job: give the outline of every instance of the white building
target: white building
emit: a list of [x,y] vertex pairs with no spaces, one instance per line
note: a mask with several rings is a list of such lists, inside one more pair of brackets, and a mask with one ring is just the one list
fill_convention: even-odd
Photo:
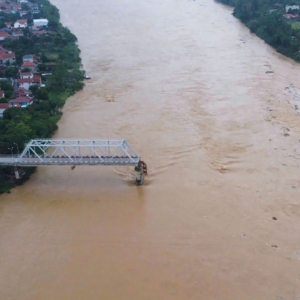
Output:
[[48,26],[49,21],[46,19],[34,19],[33,21],[35,26]]
[[288,10],[299,10],[300,6],[299,8],[299,5],[286,5],[285,7],[286,13],[290,11]]
[[29,54],[25,55],[24,55],[22,59],[23,61],[23,63],[28,62],[34,63],[32,62],[34,62],[34,58],[33,55]]
[[26,19],[19,19],[21,20],[17,20],[14,24],[14,28],[26,28],[28,26],[27,21]]
[[27,90],[29,90],[30,86],[35,85],[41,86],[41,78],[38,76],[34,76],[31,78],[26,77],[18,79],[18,84],[19,88],[23,88]]
[[30,79],[28,78],[32,79],[34,77],[32,72],[21,72],[19,73],[20,79]]

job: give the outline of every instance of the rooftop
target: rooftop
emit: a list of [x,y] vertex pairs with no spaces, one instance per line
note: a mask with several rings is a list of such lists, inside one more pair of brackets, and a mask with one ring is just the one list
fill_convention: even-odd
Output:
[[4,109],[9,108],[9,103],[0,103],[0,109]]
[[27,19],[20,19],[16,21],[17,23],[22,24],[27,24]]
[[15,103],[29,103],[34,99],[31,97],[18,97],[9,101],[10,104]]

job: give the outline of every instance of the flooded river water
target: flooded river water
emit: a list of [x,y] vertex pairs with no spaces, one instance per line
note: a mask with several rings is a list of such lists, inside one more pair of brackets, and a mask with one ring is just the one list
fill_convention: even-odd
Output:
[[145,1],[123,0],[52,0],[61,11],[62,21],[79,39],[84,67],[92,78],[83,90],[67,101],[56,138],[125,138],[148,164],[149,174],[143,187],[133,186],[132,168],[98,167],[77,167],[73,172],[67,167],[41,167],[28,183],[0,197],[0,300],[78,300],[87,299],[116,300],[189,299],[217,300],[272,299],[296,300],[300,293],[300,117],[297,108],[300,103],[300,65],[280,55],[247,30],[231,13],[231,9],[211,0],[153,0]]

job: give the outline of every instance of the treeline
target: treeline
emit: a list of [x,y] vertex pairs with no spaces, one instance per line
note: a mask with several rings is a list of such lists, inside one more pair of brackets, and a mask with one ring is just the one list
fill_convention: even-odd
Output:
[[[84,73],[81,69],[81,65],[80,52],[77,46],[77,39],[69,30],[60,24],[60,17],[58,9],[51,4],[48,0],[29,0],[34,3],[38,3],[42,5],[42,11],[40,15],[34,15],[34,18],[47,18],[49,21],[49,27],[46,34],[40,37],[33,36],[27,28],[24,32],[25,36],[18,39],[7,39],[4,43],[4,48],[14,51],[16,55],[17,64],[21,64],[22,58],[25,54],[34,54],[42,63],[38,65],[40,74],[45,73],[51,73],[52,76],[42,77],[45,86],[40,88],[36,86],[31,86],[30,88],[36,101],[31,105],[26,108],[10,108],[4,111],[3,119],[0,119],[0,154],[10,154],[13,146],[13,153],[17,155],[17,150],[22,151],[25,145],[30,139],[39,138],[50,138],[57,128],[57,123],[61,116],[60,108],[64,105],[66,99],[84,86],[83,81]],[[7,192],[13,185],[13,169],[5,166],[0,169],[0,193]],[[12,97],[12,92],[5,82],[0,83],[1,87],[7,90],[7,101]],[[11,72],[16,71],[10,69]]]
[[254,33],[263,39],[267,43],[275,48],[279,52],[299,62],[300,62],[300,26],[296,26],[295,21],[292,21],[284,17],[286,5],[300,5],[300,1],[276,0],[218,0],[221,2],[228,5],[234,6],[234,10],[233,15],[238,18]]

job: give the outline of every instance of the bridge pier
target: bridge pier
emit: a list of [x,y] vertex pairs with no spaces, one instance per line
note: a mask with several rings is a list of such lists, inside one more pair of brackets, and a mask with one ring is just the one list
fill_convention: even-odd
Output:
[[18,167],[15,167],[14,170],[16,180],[17,182],[20,178],[20,175]]
[[14,167],[15,181],[17,185],[21,185],[23,182],[23,176],[25,173],[23,172],[25,171],[20,168],[16,166]]
[[140,172],[136,172],[136,185],[138,186],[143,185],[144,181],[144,174]]
[[144,176],[147,175],[147,167],[146,163],[140,160],[138,164],[135,168],[136,174],[136,185],[139,186],[144,184]]

